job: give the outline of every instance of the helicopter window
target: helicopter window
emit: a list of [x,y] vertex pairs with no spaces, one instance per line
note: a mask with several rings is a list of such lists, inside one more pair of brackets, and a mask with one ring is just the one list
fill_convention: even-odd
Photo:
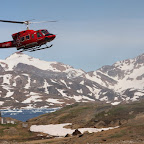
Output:
[[42,34],[45,35],[49,32],[46,30],[41,30]]
[[32,34],[32,39],[34,39],[34,34]]
[[24,37],[21,37],[21,38],[22,43],[25,39]]
[[29,40],[30,38],[28,34],[26,37],[26,40]]
[[54,35],[49,33],[44,36],[47,36]]
[[37,37],[42,37],[42,36],[38,31],[37,33]]

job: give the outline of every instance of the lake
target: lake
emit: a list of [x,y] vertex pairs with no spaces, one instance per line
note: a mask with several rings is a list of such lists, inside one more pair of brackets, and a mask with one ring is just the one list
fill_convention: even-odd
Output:
[[8,109],[0,110],[1,112],[1,116],[4,117],[10,117],[24,122],[30,119],[41,115],[44,114],[53,112],[61,108],[41,108],[39,109]]

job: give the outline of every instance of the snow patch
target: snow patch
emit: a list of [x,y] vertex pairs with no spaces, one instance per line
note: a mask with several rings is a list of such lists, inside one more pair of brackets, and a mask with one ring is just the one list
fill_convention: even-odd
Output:
[[[82,102],[95,101],[95,100],[85,96],[74,96],[69,98],[74,98],[76,102]],[[88,101],[85,101],[86,100]]]
[[84,81],[81,81],[80,84],[83,85],[84,85]]
[[76,91],[79,93],[83,93],[83,90],[81,89]]
[[106,97],[105,95],[104,97],[99,100],[102,101],[107,101],[108,99],[107,95]]
[[64,80],[60,80],[69,90],[70,88],[70,86],[69,88]]
[[[73,129],[64,128],[64,126],[71,125],[71,123],[68,123],[64,124],[57,124],[53,125],[55,124],[45,125],[33,125],[30,127],[30,131],[33,132],[40,132],[48,134],[54,136],[64,137],[65,136],[68,134],[72,134],[75,130],[76,129],[71,130]],[[86,132],[87,131],[90,133],[96,132],[100,132],[104,130],[104,131],[112,129],[118,128],[118,125],[117,127],[101,128],[100,129],[94,128],[79,128],[78,130],[82,133]]]
[[60,94],[65,97],[67,97],[67,94],[63,92],[65,91],[61,89],[57,89]]
[[28,98],[21,103],[26,103],[37,102],[41,102],[42,100],[41,99],[41,95],[40,97],[38,93],[31,92],[29,95],[29,98]]
[[43,88],[45,89],[45,93],[48,94],[49,94],[48,87],[53,85],[49,85],[45,79],[44,82]]
[[30,88],[30,84],[31,80],[29,76],[30,75],[24,74],[23,75],[27,76],[28,80],[28,82],[25,86],[25,87],[23,88],[28,89]]
[[65,102],[60,102],[59,99],[54,99],[50,98],[46,100],[47,102],[59,104],[63,104]]
[[134,96],[144,96],[144,93],[140,92],[136,92],[135,91]]
[[3,77],[3,84],[7,84],[10,85],[10,80],[12,76],[11,74],[6,74],[0,77]]
[[11,97],[14,93],[15,92],[11,92],[9,89],[5,97]]
[[2,101],[0,101],[0,105],[3,105],[5,103]]
[[122,102],[115,102],[111,103],[111,105],[117,105],[121,103]]

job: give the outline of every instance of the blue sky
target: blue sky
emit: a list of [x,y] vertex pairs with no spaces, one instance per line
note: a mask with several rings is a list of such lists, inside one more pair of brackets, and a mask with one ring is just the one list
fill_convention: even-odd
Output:
[[[30,28],[36,30],[43,28],[48,29],[52,33],[56,34],[57,38],[52,42],[55,45],[50,49],[42,50],[37,52],[29,53],[30,52],[25,52],[27,55],[44,60],[49,61],[56,61],[71,65],[76,68],[82,69],[86,71],[92,71],[97,69],[104,65],[111,65],[117,61],[135,57],[140,54],[144,53],[144,10],[143,8],[144,4],[144,0],[76,0],[12,0],[1,1],[0,19],[5,20],[11,20],[22,21],[34,19],[36,21],[55,20],[59,21],[56,23],[52,23],[34,24],[30,25]],[[0,34],[1,32],[0,40],[1,42],[5,41],[12,40],[11,34],[26,29],[25,25],[12,24],[6,23],[0,23]],[[4,59],[16,51],[15,47],[14,49],[1,49],[0,52],[1,52],[0,59]]]

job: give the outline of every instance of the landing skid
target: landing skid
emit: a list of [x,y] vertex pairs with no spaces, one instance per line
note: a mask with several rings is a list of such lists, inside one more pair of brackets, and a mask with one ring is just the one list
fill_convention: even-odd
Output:
[[42,46],[36,46],[38,47],[24,49],[18,52],[25,52],[26,51],[31,52],[40,50],[49,48],[53,46],[53,45],[48,46],[46,45],[47,46],[43,48],[39,48]]

